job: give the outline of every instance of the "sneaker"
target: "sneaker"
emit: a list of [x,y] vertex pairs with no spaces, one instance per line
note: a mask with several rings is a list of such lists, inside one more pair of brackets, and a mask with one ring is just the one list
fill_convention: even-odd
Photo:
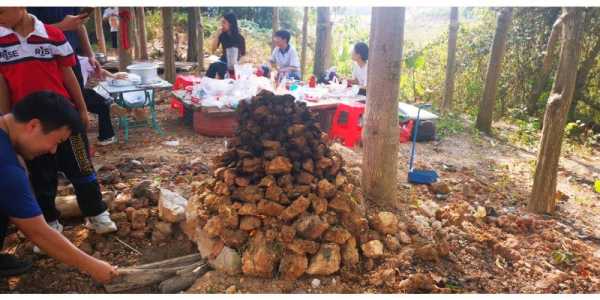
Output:
[[[62,233],[64,228],[62,224],[60,224],[58,220],[54,220],[56,221],[48,222],[48,224],[49,226],[60,233]],[[45,255],[46,253],[37,246],[34,246],[33,251],[36,254]]]
[[108,211],[105,211],[100,214],[96,216],[86,218],[87,222],[86,223],[86,228],[93,230],[99,234],[103,234],[117,231],[117,227],[115,223],[110,219],[110,215]]
[[16,256],[7,254],[0,254],[0,277],[16,276],[26,272],[32,267],[31,263],[27,261],[18,259]]
[[98,140],[97,144],[100,146],[106,146],[115,143],[117,140],[115,136],[112,137],[107,139],[102,140]]

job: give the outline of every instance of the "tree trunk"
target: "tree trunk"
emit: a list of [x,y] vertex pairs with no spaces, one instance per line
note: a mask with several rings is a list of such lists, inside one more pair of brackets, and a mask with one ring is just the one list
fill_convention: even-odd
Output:
[[187,61],[190,62],[197,62],[198,49],[197,48],[198,44],[197,37],[198,39],[197,28],[197,7],[187,7],[188,22],[188,26]]
[[332,24],[330,20],[330,7],[317,7],[317,17],[316,40],[314,60],[313,74],[320,76],[331,64],[331,34]]
[[306,65],[306,57],[308,34],[308,7],[304,7],[304,13],[302,27],[302,38],[301,59],[301,73],[302,79],[303,81],[305,77]]
[[145,23],[145,12],[144,7],[138,7],[136,13],[136,23],[138,31],[140,51],[140,59],[143,60],[148,60],[147,39]]
[[577,66],[580,56],[583,31],[582,21],[584,12],[582,8],[562,8],[566,15],[563,20],[562,39],[559,64],[554,83],[546,108],[539,151],[537,158],[537,163],[532,191],[529,202],[528,210],[537,213],[552,213],[555,208],[555,197],[558,166],[567,114],[572,100],[577,73]]
[[[132,47],[133,27],[128,25],[128,33],[127,35],[129,47],[128,49],[124,49],[124,46],[122,42],[125,37],[125,34],[120,29],[119,34],[119,71],[126,71],[126,67],[131,64],[132,60]],[[119,7],[119,13],[128,13],[131,17],[131,8],[127,7]],[[123,18],[120,18],[120,22],[124,22]],[[132,24],[131,20],[129,20],[129,24]]]
[[491,134],[492,117],[496,95],[498,79],[500,74],[502,61],[506,46],[507,37],[511,22],[512,16],[512,8],[505,8],[500,13],[497,21],[497,25],[491,50],[490,60],[488,66],[483,97],[479,106],[479,110],[476,122],[476,126],[479,130],[488,134]]
[[585,96],[587,81],[589,77],[589,74],[594,66],[596,65],[596,60],[600,52],[600,39],[597,39],[596,43],[592,49],[581,63],[577,72],[574,96],[573,101],[570,107],[568,117],[569,120],[574,120],[575,118],[576,108],[579,100],[582,100]]
[[456,50],[457,36],[459,24],[458,19],[459,16],[457,7],[451,7],[448,43],[445,87],[443,102],[441,110],[443,114],[444,113],[451,109],[452,102],[454,89],[454,84],[456,65]]
[[198,53],[197,57],[198,67],[199,74],[205,70],[204,65],[204,31],[202,19],[202,16],[200,8],[198,6],[197,11],[198,35]]
[[364,145],[362,171],[362,187],[367,199],[380,203],[393,203],[396,199],[398,139],[398,96],[402,59],[405,9],[400,7],[374,7],[372,11],[370,39],[370,54],[368,74],[367,93],[368,98],[365,115],[365,125],[363,131],[363,137]]
[[103,28],[102,23],[103,25],[101,8],[100,7],[96,7],[95,9],[94,7],[94,13],[95,29],[97,41],[99,52],[103,53],[103,54],[107,55],[107,52]]
[[137,60],[141,59],[140,43],[140,39],[138,31],[137,20],[137,11],[134,7],[132,8],[131,9],[132,16],[131,18],[131,22],[130,26],[132,27],[133,33],[133,40],[134,54],[134,58]]
[[174,41],[173,18],[173,8],[169,7],[162,7],[163,31],[163,37],[164,59],[164,79],[174,84],[176,74],[175,71],[175,54]]
[[[273,7],[272,10],[272,37],[274,37],[275,32],[279,30],[280,25],[279,24],[279,8],[277,7]],[[271,51],[272,50],[276,47],[272,39]]]
[[563,15],[561,15],[556,21],[553,25],[551,31],[546,48],[541,68],[538,69],[541,70],[537,73],[533,89],[528,99],[527,104],[527,111],[528,115],[533,116],[537,110],[537,102],[545,87],[547,83],[549,78],[553,60],[554,54],[554,50],[556,47],[556,41],[557,41],[561,31]]

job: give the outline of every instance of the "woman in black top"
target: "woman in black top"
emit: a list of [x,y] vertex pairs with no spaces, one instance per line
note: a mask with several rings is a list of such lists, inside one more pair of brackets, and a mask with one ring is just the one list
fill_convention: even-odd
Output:
[[246,51],[245,46],[245,40],[241,34],[240,34],[236,16],[232,13],[227,13],[222,17],[220,32],[217,37],[212,42],[211,49],[213,54],[221,44],[223,53],[219,61],[211,64],[206,74],[207,77],[214,78],[223,79],[227,70],[227,62],[226,49],[233,47],[238,48],[238,61],[241,56],[244,56]]

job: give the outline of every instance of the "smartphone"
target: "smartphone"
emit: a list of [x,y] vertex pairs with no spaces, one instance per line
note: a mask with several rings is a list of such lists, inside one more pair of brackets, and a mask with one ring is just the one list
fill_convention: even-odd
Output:
[[79,16],[81,16],[81,18],[86,18],[90,16],[93,12],[94,11],[94,7],[85,7],[80,10]]

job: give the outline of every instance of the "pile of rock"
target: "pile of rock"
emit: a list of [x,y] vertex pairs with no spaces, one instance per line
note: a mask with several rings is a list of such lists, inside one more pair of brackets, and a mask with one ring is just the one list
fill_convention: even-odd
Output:
[[[361,260],[361,252],[368,260],[383,256],[384,246],[399,248],[399,239],[393,236],[401,225],[393,213],[380,213],[367,220],[361,194],[346,178],[342,157],[328,147],[328,139],[304,104],[295,102],[291,95],[277,96],[264,91],[248,103],[242,102],[239,107],[240,125],[236,136],[229,141],[227,150],[215,159],[214,177],[192,185],[193,195],[189,200],[186,210],[185,233],[197,242],[200,253],[216,268],[231,274],[242,274],[269,278],[275,276],[287,279],[295,279],[306,273],[312,275],[331,275],[343,267],[356,268]],[[375,230],[369,230],[369,221]]]

